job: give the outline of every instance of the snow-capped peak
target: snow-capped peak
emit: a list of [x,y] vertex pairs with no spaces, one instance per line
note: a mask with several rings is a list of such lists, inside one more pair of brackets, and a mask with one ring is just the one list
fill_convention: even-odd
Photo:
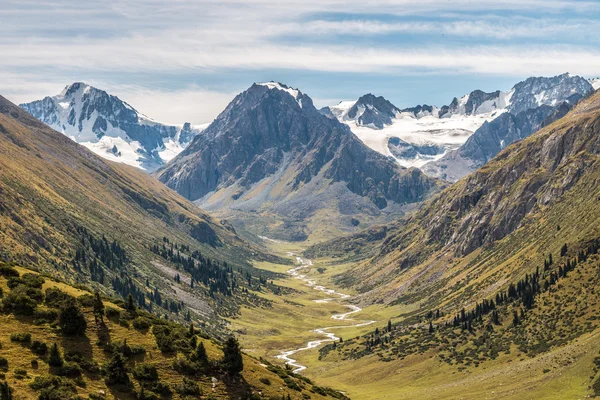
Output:
[[270,81],[271,82],[257,83],[257,85],[266,87],[272,90],[278,90],[283,91],[291,95],[299,104],[302,107],[301,101],[303,96],[299,89],[291,88],[286,85],[278,82]]
[[67,86],[57,95],[22,105],[21,107],[43,122],[103,157],[145,169],[154,170],[184,148],[199,131],[188,124],[181,127],[160,124],[140,113],[130,105],[113,95],[82,82],[76,82]]
[[600,88],[600,77],[596,77],[598,78],[593,78],[589,80],[590,82],[590,83],[594,89],[595,90],[599,90]]

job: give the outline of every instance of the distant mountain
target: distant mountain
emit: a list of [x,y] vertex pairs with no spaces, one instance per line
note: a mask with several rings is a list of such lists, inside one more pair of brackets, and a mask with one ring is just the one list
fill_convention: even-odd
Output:
[[57,131],[61,132],[104,158],[152,171],[172,158],[181,151],[201,129],[186,123],[179,127],[161,124],[150,119],[119,98],[79,81],[68,86],[58,95],[29,103],[21,104],[22,108]]
[[[451,180],[456,180],[486,162],[502,148],[513,141],[527,136],[537,130],[548,117],[565,104],[572,105],[592,90],[591,81],[567,73],[554,77],[534,77],[518,83],[508,92],[497,91],[487,92],[476,90],[460,98],[454,98],[449,105],[441,107],[422,105],[400,110],[384,98],[367,95],[354,102],[342,102],[336,106],[326,107],[320,111],[330,117],[334,117],[350,126],[352,130],[365,144],[385,155],[393,156],[401,165],[421,168],[429,174]],[[472,153],[481,153],[477,158],[472,158],[468,151],[457,154],[458,149],[468,142]],[[487,148],[473,149],[475,143],[481,143]],[[485,125],[501,117],[501,121],[490,126]],[[514,132],[501,131],[510,127]],[[473,134],[481,128],[478,136]]]
[[[550,252],[556,256],[564,245],[585,247],[599,236],[600,209],[597,205],[600,193],[596,183],[600,176],[600,143],[598,136],[600,125],[600,93],[596,93],[577,104],[567,115],[544,127],[532,135],[502,150],[483,167],[452,185],[429,201],[417,212],[372,235],[359,234],[316,246],[307,253],[313,256],[353,256],[336,253],[352,242],[366,249],[354,248],[356,254],[367,254],[374,257],[347,271],[340,278],[347,284],[352,282],[373,301],[382,300],[391,302],[401,297],[404,304],[426,304],[427,309],[436,309],[439,300],[446,307],[450,298],[458,310],[466,304],[475,304],[475,299],[490,298],[498,288],[504,287],[537,269]],[[461,300],[456,299],[462,289]]]
[[[399,164],[405,167],[420,167],[428,162],[439,158],[448,151],[459,147],[480,126],[487,120],[491,120],[506,111],[509,94],[498,91],[490,93],[475,91],[459,99],[455,97],[450,105],[439,108],[435,106],[421,105],[415,107],[400,109],[384,98],[368,94],[355,101],[347,101],[321,109],[321,113],[331,118],[335,118],[350,126],[351,130],[368,146],[384,155],[393,156]],[[397,147],[401,142],[401,149]]]
[[450,151],[438,160],[424,165],[421,169],[429,175],[443,178],[452,182],[458,180],[486,163],[504,148],[516,141],[527,137],[541,128],[564,116],[576,103],[593,90],[591,83],[580,77],[564,74],[553,78],[530,78],[515,85],[512,91],[511,101],[506,112],[490,122],[486,122],[458,149]]
[[368,148],[345,125],[318,112],[309,96],[279,83],[270,82],[263,84],[255,84],[235,98],[202,135],[197,136],[185,150],[157,173],[158,178],[187,198],[195,201],[207,210],[217,212],[230,218],[235,213],[245,213],[243,219],[248,226],[248,218],[260,218],[263,226],[274,217],[278,228],[257,233],[291,239],[302,239],[319,229],[315,225],[353,230],[358,224],[398,212],[398,207],[422,200],[438,187],[438,183],[416,170],[407,170],[388,158]]

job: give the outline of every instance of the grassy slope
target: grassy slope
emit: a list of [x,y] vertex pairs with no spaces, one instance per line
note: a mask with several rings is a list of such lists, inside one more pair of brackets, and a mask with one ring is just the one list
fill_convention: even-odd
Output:
[[[557,254],[564,243],[575,243],[600,236],[600,210],[597,206],[600,190],[597,181],[600,176],[600,145],[597,138],[600,125],[600,94],[596,94],[579,106],[566,117],[507,149],[483,168],[444,191],[419,212],[396,225],[379,248],[379,254],[357,265],[338,277],[338,282],[351,284],[368,298],[422,303],[430,307],[444,305],[455,307],[473,303],[540,266],[548,253]],[[474,201],[475,193],[483,195]],[[472,248],[478,239],[482,244]]]
[[[48,272],[70,282],[90,284],[103,291],[114,295],[110,281],[115,277],[133,280],[136,287],[150,291],[159,288],[163,296],[177,301],[181,300],[194,311],[195,301],[189,294],[189,284],[176,288],[172,282],[174,267],[148,250],[150,246],[165,237],[180,245],[185,244],[214,260],[225,261],[237,271],[238,267],[250,269],[249,259],[270,259],[261,250],[240,239],[226,223],[222,224],[153,178],[135,168],[105,161],[63,135],[49,128],[0,96],[0,219],[0,259],[16,261]],[[105,268],[107,277],[105,286],[91,281],[88,269],[76,270],[72,262],[74,254],[80,247],[81,236],[76,231],[76,227],[85,227],[90,234],[99,240],[104,234],[110,243],[115,240],[123,247],[130,262],[124,269],[116,271]],[[199,286],[193,294],[218,311],[221,304],[213,300]]]
[[[3,195],[2,214],[2,252],[13,258],[43,262],[68,252],[73,240],[65,229],[76,224],[84,225],[96,234],[105,234],[126,244],[136,258],[145,259],[141,246],[150,244],[153,239],[169,235],[180,242],[201,246],[207,254],[214,254],[240,262],[252,251],[227,228],[157,181],[137,169],[103,160],[64,136],[52,130],[0,97],[0,190]],[[223,246],[214,248],[192,237],[191,228],[199,223],[208,226],[207,231],[213,230]]]
[[[96,361],[101,367],[110,357],[98,343],[98,333],[90,307],[84,307],[88,328],[85,337],[65,337],[53,323],[33,324],[33,317],[16,316],[12,314],[0,314],[0,342],[2,346],[0,354],[8,360],[8,366],[0,371],[13,389],[16,398],[36,398],[36,391],[29,386],[36,376],[47,376],[52,374],[45,360],[45,356],[37,356],[26,346],[10,341],[11,334],[30,333],[33,340],[40,340],[48,344],[57,343],[63,353],[70,351],[78,351],[89,361]],[[247,398],[252,393],[263,393],[261,397],[278,399],[289,394],[292,399],[300,399],[305,393],[315,400],[327,397],[311,391],[312,385],[290,375],[289,379],[304,389],[299,391],[290,389],[279,375],[267,369],[265,364],[257,359],[244,355],[244,370],[242,374],[243,379],[230,381],[220,374],[212,374],[194,379],[199,385],[205,395],[216,399],[237,398]],[[158,371],[160,381],[174,387],[182,382],[183,375],[174,370],[170,364],[178,355],[174,353],[165,354],[158,350],[151,328],[146,332],[122,326],[116,319],[107,319],[106,323],[111,343],[121,343],[126,339],[129,346],[142,346],[146,351],[145,355],[131,357],[127,365],[132,369],[140,362],[154,365]],[[77,394],[86,397],[90,394],[106,393],[108,398],[135,399],[135,391],[139,391],[139,382],[131,376],[134,387],[132,392],[125,392],[113,387],[107,387],[100,373],[91,373],[85,372],[83,376],[83,384],[77,384]],[[57,288],[75,297],[91,294],[84,290],[47,278],[42,289]],[[198,337],[204,343],[210,360],[219,360],[223,354],[219,344],[215,341]],[[0,285],[5,295],[11,290],[6,285],[7,279],[0,276]],[[14,371],[19,369],[24,369],[28,372],[26,378],[17,378]],[[114,303],[105,300],[105,306],[125,312]],[[17,268],[20,273],[37,273],[23,268]],[[38,368],[32,368],[31,360],[38,360]],[[219,379],[213,389],[213,376]],[[180,398],[174,390],[173,399]]]
[[[363,292],[358,298],[368,305],[357,318],[378,319],[380,330],[389,318],[400,327],[406,319],[438,308],[451,315],[464,307],[470,310],[477,301],[492,298],[498,291],[540,268],[549,252],[556,257],[565,243],[572,248],[600,236],[599,180],[600,174],[600,93],[583,102],[565,118],[507,149],[482,169],[443,192],[417,213],[392,227],[385,241],[352,237],[353,242],[377,248],[377,256],[361,263],[343,264],[337,259],[327,258],[327,246],[314,246],[308,254],[322,258],[313,261],[329,270],[324,277],[344,286],[348,292]],[[600,344],[600,332],[593,321],[597,311],[597,293],[581,288],[598,274],[596,265],[582,270],[582,276],[568,277],[556,293],[540,295],[535,309],[527,317],[525,337],[535,341],[542,337],[567,337],[566,343],[554,343],[549,350],[530,358],[513,345],[510,354],[501,354],[497,359],[461,370],[440,360],[436,350],[384,362],[375,354],[356,359],[344,360],[334,352],[319,361],[317,350],[298,354],[298,361],[309,366],[306,375],[342,389],[354,398],[582,398],[592,393],[590,387],[597,377],[594,361]],[[583,329],[573,337],[564,332],[565,326],[535,329],[549,320],[570,321],[568,315],[554,313],[558,310],[574,310],[581,326],[592,321],[593,330]],[[341,238],[329,254],[340,257],[346,245]],[[472,251],[465,251],[478,234],[485,239]],[[584,311],[578,307],[580,301],[590,306]],[[476,228],[486,226],[487,238]],[[483,196],[477,199],[473,194],[482,189]],[[504,317],[504,324],[511,324],[509,315]],[[366,254],[372,254],[373,249],[361,249]]]

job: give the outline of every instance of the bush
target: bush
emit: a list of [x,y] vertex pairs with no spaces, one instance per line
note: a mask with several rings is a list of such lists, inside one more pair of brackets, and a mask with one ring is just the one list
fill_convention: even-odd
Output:
[[33,317],[34,315],[34,324],[39,325],[46,323],[51,323],[55,322],[58,317],[58,312],[55,310],[39,310],[39,309],[34,312]]
[[161,325],[155,325],[153,328],[153,333],[156,340],[157,346],[161,352],[169,353],[175,351],[174,339],[170,327]]
[[34,288],[41,289],[45,281],[43,277],[37,274],[29,273],[25,273],[25,274],[21,276],[21,279],[25,285]]
[[72,302],[76,299],[74,297],[64,292],[57,288],[48,288],[45,292],[45,302],[48,307],[60,309],[62,308],[71,302]]
[[158,381],[158,374],[155,366],[150,364],[142,363],[144,364],[137,364],[133,372],[134,377],[139,380],[146,381]]
[[84,370],[90,372],[95,373],[100,371],[98,364],[95,360],[91,359],[85,359],[81,353],[76,351],[67,351],[64,356],[65,361],[68,361],[76,363]]
[[140,391],[137,396],[138,400],[160,400],[160,396],[150,391],[146,391],[144,387],[141,387]]
[[7,368],[8,366],[8,360],[4,357],[0,357],[0,368]]
[[109,319],[112,318],[120,318],[121,313],[120,312],[118,309],[107,307],[105,310],[105,314]]
[[12,277],[8,278],[7,283],[8,288],[13,289],[22,284],[24,284],[23,280],[19,277],[18,276],[16,277]]
[[15,378],[20,379],[22,379],[28,376],[27,371],[27,370],[20,368],[18,368],[14,370],[14,372]]
[[262,377],[258,380],[262,383],[269,386],[271,385],[271,383],[270,379],[269,379],[265,377]]
[[57,368],[56,373],[57,375],[72,378],[80,377],[82,373],[81,367],[77,364],[72,362],[65,362],[63,366]]
[[36,376],[33,381],[29,385],[32,389],[37,390],[53,386],[58,387],[61,383],[61,378],[52,376]]
[[29,344],[31,341],[31,334],[29,333],[13,333],[15,334],[11,334],[10,339],[12,342],[16,342]]
[[37,291],[41,296],[41,291],[34,289],[30,289],[23,285],[19,285],[6,296],[3,300],[4,309],[9,312],[19,315],[27,315],[25,316],[33,315],[37,307],[39,300],[30,296],[30,290]]
[[73,386],[72,390],[69,386],[62,386],[58,387],[51,387],[42,389],[38,398],[40,400],[57,400],[74,399],[75,397],[76,390]]
[[167,397],[171,395],[172,391],[170,385],[167,383],[161,382],[160,380],[149,385],[151,390],[154,392]]
[[132,324],[134,328],[141,331],[145,331],[149,329],[151,325],[151,323],[147,318],[141,317],[137,317],[137,318],[133,320]]
[[196,382],[190,379],[184,377],[183,382],[176,387],[176,391],[182,396],[192,395],[193,396],[198,396],[202,394],[200,388]]
[[20,275],[18,271],[12,267],[8,265],[4,264],[0,264],[0,275],[6,278],[15,277],[19,277]]
[[173,369],[182,374],[192,376],[198,373],[200,369],[197,364],[187,359],[182,357],[178,357],[173,361],[172,365]]
[[77,335],[77,336],[85,334],[85,331],[87,327],[87,323],[85,317],[80,309],[74,301],[61,310],[59,317],[59,325],[63,333],[67,335]]
[[39,355],[43,355],[47,354],[48,348],[47,344],[38,340],[34,340],[31,344],[30,348],[33,353]]
[[77,298],[77,302],[83,307],[92,307],[94,304],[94,296],[90,294],[83,294]]

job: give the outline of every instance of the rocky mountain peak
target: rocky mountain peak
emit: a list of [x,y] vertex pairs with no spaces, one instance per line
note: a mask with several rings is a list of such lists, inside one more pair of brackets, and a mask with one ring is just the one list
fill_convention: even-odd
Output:
[[154,170],[183,149],[199,130],[188,124],[182,128],[158,123],[140,113],[130,105],[117,97],[83,82],[76,82],[66,86],[58,95],[19,105],[25,110],[54,129],[60,132],[105,158],[150,170]]
[[287,223],[291,228],[286,232],[277,232],[289,238],[301,238],[301,234],[291,235],[297,229],[305,229],[308,221],[320,207],[332,207],[331,216],[342,214],[337,221],[348,220],[365,210],[378,216],[389,205],[410,203],[423,199],[426,194],[437,188],[437,182],[426,177],[419,171],[408,171],[396,164],[393,160],[370,149],[350,131],[348,126],[319,113],[309,96],[296,89],[278,83],[270,82],[265,84],[255,84],[237,96],[204,132],[193,140],[190,146],[157,174],[160,180],[189,199],[196,201],[204,208],[218,212],[229,218],[244,210],[253,210],[253,214],[243,218],[256,218],[257,212],[265,212]]
[[515,85],[512,90],[513,92],[509,108],[510,113],[517,114],[528,109],[535,108],[545,105],[556,106],[565,101],[574,104],[585,95],[593,90],[592,84],[587,80],[579,76],[564,73],[560,75],[552,77],[531,77]]

